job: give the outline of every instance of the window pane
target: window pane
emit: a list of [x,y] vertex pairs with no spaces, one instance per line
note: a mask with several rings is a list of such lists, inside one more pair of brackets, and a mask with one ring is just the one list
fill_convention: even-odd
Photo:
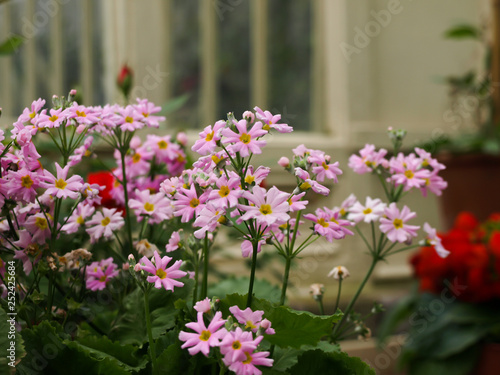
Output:
[[281,113],[284,120],[297,130],[306,130],[310,128],[311,62],[311,1],[269,0],[269,18],[268,22],[269,34],[268,38],[269,48],[269,109],[273,112]]

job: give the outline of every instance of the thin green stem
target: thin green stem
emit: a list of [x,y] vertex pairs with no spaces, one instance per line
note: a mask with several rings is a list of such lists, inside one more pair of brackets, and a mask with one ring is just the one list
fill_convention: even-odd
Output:
[[335,327],[332,335],[335,341],[338,337],[339,330],[346,320],[353,308],[353,307],[357,300],[363,289],[370,277],[376,265],[381,258],[377,255],[373,257],[372,263],[365,277],[359,287],[354,296],[347,307],[341,320]]
[[206,232],[203,247],[203,277],[202,282],[201,295],[200,299],[203,299],[207,297],[208,291],[208,279],[209,257],[209,250],[208,235]]
[[258,243],[258,239],[253,238],[253,251],[252,258],[251,271],[250,278],[249,287],[246,306],[251,307],[253,295],[253,290],[255,277],[256,265],[257,261]]
[[154,342],[152,334],[152,329],[150,313],[149,308],[149,290],[150,292],[149,286],[147,286],[144,295],[144,303],[146,323],[149,342],[152,369],[152,373],[155,374],[155,364],[156,356]]
[[338,294],[337,295],[336,302],[334,310],[334,314],[336,312],[339,306],[340,302],[341,291],[343,278],[341,275],[339,278]]
[[130,249],[133,243],[132,236],[131,217],[129,207],[129,202],[127,186],[126,166],[125,163],[125,154],[127,150],[122,146],[120,149],[121,162],[122,168],[122,183],[124,191],[125,205],[125,209],[126,217],[125,217],[127,233],[129,244]]
[[286,297],[287,286],[288,286],[289,273],[291,265],[291,256],[288,255],[285,259],[286,261],[285,267],[285,271],[282,286],[282,291],[280,301],[280,305],[284,305]]
[[369,251],[373,253],[373,249],[368,242],[366,238],[360,230],[356,224],[355,229],[356,231],[360,236],[369,250]]
[[317,299],[320,315],[325,315],[324,310],[323,300],[322,297],[318,299]]

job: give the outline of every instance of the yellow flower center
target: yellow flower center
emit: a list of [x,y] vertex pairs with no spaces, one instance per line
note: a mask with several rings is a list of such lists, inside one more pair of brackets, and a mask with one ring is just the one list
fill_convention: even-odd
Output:
[[158,141],[158,145],[160,149],[167,149],[168,145],[166,141],[162,140],[159,143]]
[[219,217],[217,221],[221,224],[225,224],[227,221],[226,217],[224,216],[220,216],[222,217]]
[[244,361],[241,362],[244,364],[250,364],[252,362],[252,358],[248,352],[245,352],[246,358]]
[[255,177],[252,175],[247,175],[245,178],[245,182],[250,185],[251,184],[255,181]]
[[212,133],[207,134],[205,140],[208,142],[212,140],[214,136],[214,132],[210,132]]
[[232,345],[232,348],[235,350],[237,350],[241,348],[241,343],[238,341],[234,341]]
[[142,111],[142,115],[147,118],[148,116],[149,118],[149,113],[143,112]]
[[44,230],[48,228],[48,224],[46,219],[42,217],[37,217],[35,221],[35,224],[39,229]]
[[27,176],[21,177],[21,185],[25,188],[27,188],[30,189],[34,182],[33,181],[29,175],[25,175]]
[[55,181],[55,187],[62,190],[63,188],[64,190],[67,185],[66,181],[63,180],[63,179],[59,179]]
[[272,214],[272,212],[271,205],[267,204],[262,204],[259,211],[264,215]]
[[158,269],[156,272],[156,276],[157,276],[161,279],[162,279],[166,278],[167,274],[163,269]]
[[368,214],[372,213],[372,209],[370,208],[365,208],[367,209],[363,210],[363,214],[367,215]]
[[51,116],[49,119],[51,122],[56,122],[54,121],[58,120],[59,117],[56,115]]
[[213,160],[215,164],[218,164],[222,159],[215,155],[212,155],[211,160],[212,158],[212,162]]
[[318,224],[326,228],[329,227],[329,223],[322,218],[319,218],[317,222],[317,224]]
[[204,341],[208,341],[211,336],[211,332],[207,330],[203,330],[201,333],[200,337],[199,335],[200,340]]
[[329,170],[329,166],[325,163],[327,162],[323,162],[322,165],[322,166],[325,170]]
[[408,170],[404,172],[405,176],[409,179],[412,179],[414,177],[414,173],[410,170]]
[[299,188],[304,191],[310,189],[311,187],[311,185],[307,182],[303,182],[300,186],[299,184]]
[[86,117],[86,113],[83,111],[76,110],[76,112],[75,112],[78,117]]
[[429,166],[429,163],[428,159],[424,159],[422,162],[422,167],[426,167]]
[[111,221],[112,220],[108,217],[106,217],[101,221],[101,225],[103,226],[107,226]]
[[396,229],[399,229],[403,227],[403,222],[402,220],[397,218],[398,219],[394,219],[393,224]]
[[151,212],[154,211],[154,204],[149,203],[151,202],[147,202],[144,204],[144,208],[147,212]]
[[133,163],[136,163],[140,161],[141,159],[141,155],[138,153],[137,153],[133,155],[132,159]]
[[193,198],[190,202],[190,207],[195,208],[199,205],[200,202],[199,201],[197,198]]
[[85,221],[83,217],[81,216],[79,216],[76,221],[79,225],[83,225]]
[[270,129],[270,125],[269,124],[265,124],[262,128],[264,130],[269,131]]
[[29,114],[29,116],[32,120],[36,115],[36,113],[34,110],[33,112]]
[[219,195],[223,198],[229,195],[230,191],[228,187],[226,186],[221,186],[219,191]]
[[133,118],[132,118],[129,116],[128,115],[125,119],[125,122],[128,123],[133,123]]
[[246,133],[242,133],[244,134],[241,134],[240,138],[239,138],[241,142],[245,144],[249,144],[251,140],[251,136],[248,134]]
[[253,329],[257,328],[253,323],[253,322],[249,320],[247,321],[246,322],[245,328],[247,329],[248,328]]
[[108,276],[104,275],[100,277],[99,280],[101,282],[106,282],[107,277]]

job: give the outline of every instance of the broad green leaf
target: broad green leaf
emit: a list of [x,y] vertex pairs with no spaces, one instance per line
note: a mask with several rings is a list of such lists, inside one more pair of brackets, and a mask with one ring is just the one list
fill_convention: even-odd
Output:
[[304,345],[315,345],[324,337],[332,333],[333,324],[341,319],[341,314],[337,314],[329,316],[318,316],[308,312],[296,311],[283,305],[272,310],[266,317],[272,322],[272,326],[277,334],[266,336],[266,339],[271,343],[284,348],[288,347],[299,348]]
[[326,353],[320,350],[315,350],[313,351],[308,351],[299,356],[297,364],[292,367],[289,372],[290,375],[318,374],[353,375],[351,374],[368,375],[375,375],[375,371],[360,359],[356,357],[350,357],[345,353]]
[[408,374],[411,375],[441,375],[445,374],[464,375],[473,374],[472,370],[476,364],[479,354],[479,347],[472,347],[467,350],[445,359],[439,359],[439,360],[422,357],[415,358],[410,364]]
[[474,25],[463,24],[452,27],[445,32],[445,37],[452,39],[472,39],[479,40],[481,37],[481,31]]
[[0,56],[10,55],[11,54],[15,52],[22,44],[24,40],[24,38],[18,35],[12,35],[12,36],[7,39],[7,40],[0,44]]
[[[146,324],[144,306],[144,294],[139,288],[125,298],[123,304],[123,309],[118,313],[118,317],[116,322],[111,330],[109,335],[112,340],[117,340],[124,344],[132,344],[141,345],[148,341],[146,328]],[[150,293],[149,302],[150,313],[153,337],[157,338],[175,325],[175,319],[178,311],[175,306],[175,302],[179,299],[185,299],[189,300],[192,290],[193,284],[193,280],[183,280],[185,285],[181,288],[176,288],[174,293],[161,289],[152,289]]]
[[123,363],[122,367],[138,370],[145,367],[148,360],[147,356],[142,356],[137,353],[138,347],[130,345],[125,345],[119,342],[114,342],[105,336],[98,337],[88,335],[77,339],[78,344],[100,353],[104,357],[116,359],[118,361]]
[[394,333],[395,329],[412,314],[415,310],[415,297],[411,295],[403,298],[391,309],[385,315],[381,324],[378,329],[378,344],[383,345],[389,336]]
[[190,94],[185,94],[174,98],[163,104],[162,109],[160,113],[162,115],[167,115],[178,110],[179,109],[183,107],[190,97]]
[[[243,295],[248,291],[249,279],[248,277],[242,277],[236,278],[232,277],[223,280],[214,285],[210,286],[208,292],[209,296],[215,296],[223,299],[226,295],[236,293]],[[271,284],[266,280],[256,279],[254,285],[254,296],[258,298],[265,298],[272,303],[278,303],[281,295],[281,291],[279,287]]]
[[189,354],[186,350],[181,349],[181,344],[179,341],[169,346],[157,357],[156,362],[156,367],[158,372],[162,374],[182,374],[188,370],[189,362]]

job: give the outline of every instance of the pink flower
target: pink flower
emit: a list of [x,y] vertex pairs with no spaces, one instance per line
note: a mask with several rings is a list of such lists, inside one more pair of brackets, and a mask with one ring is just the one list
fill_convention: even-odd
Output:
[[79,192],[83,184],[83,178],[77,175],[74,175],[67,179],[67,175],[69,170],[69,165],[67,165],[62,169],[56,161],[57,178],[53,176],[50,172],[46,171],[44,176],[45,182],[41,182],[40,185],[42,188],[46,188],[45,194],[58,198],[66,199],[64,198],[76,199],[78,198]]
[[116,277],[120,272],[116,269],[117,265],[113,263],[113,258],[110,257],[99,262],[94,262],[89,265],[86,269],[86,285],[87,289],[94,291],[99,290],[103,290],[107,285],[112,278]]
[[330,190],[316,181],[311,179],[309,173],[303,169],[298,166],[295,170],[295,175],[299,178],[303,180],[303,182],[299,184],[299,190],[306,191],[310,189],[319,194],[326,196],[329,194]]
[[257,118],[265,123],[263,129],[269,131],[271,128],[276,130],[281,133],[289,133],[293,131],[292,127],[288,125],[283,123],[278,123],[281,119],[281,115],[274,115],[267,111],[263,111],[257,106],[253,108],[256,112]]
[[211,310],[211,303],[209,298],[207,296],[206,298],[195,303],[196,304],[192,307],[198,312],[207,313]]
[[341,216],[344,217],[349,213],[353,205],[357,202],[357,198],[354,194],[350,194],[341,204],[340,207],[333,208],[335,209],[333,210],[338,210]]
[[262,352],[244,352],[246,359],[243,361],[231,362],[224,357],[223,362],[228,366],[229,370],[234,371],[238,375],[261,375],[262,371],[255,367],[257,365],[271,367],[273,363],[274,359],[267,358],[270,353],[266,351]]
[[254,170],[253,166],[249,166],[246,171],[245,176],[245,181],[248,185],[252,186],[256,185],[260,185],[270,173],[270,169],[269,167],[259,166],[254,172]]
[[423,229],[427,234],[427,239],[429,244],[433,246],[434,246],[435,249],[437,254],[442,258],[446,258],[450,253],[450,251],[446,250],[443,246],[441,240],[441,238],[437,235],[436,230],[437,229],[432,228],[428,223],[424,223],[423,228]]
[[401,152],[396,158],[392,158],[389,163],[393,175],[391,177],[395,184],[404,186],[404,191],[407,191],[414,187],[419,188],[424,186],[431,173],[429,170],[420,168],[421,164],[420,160],[416,158],[414,154],[410,154],[407,158]]
[[364,148],[360,150],[360,156],[354,154],[350,156],[348,166],[356,173],[360,174],[369,173],[379,165],[385,166],[387,164],[387,160],[384,158],[387,153],[387,150],[381,148],[379,151],[375,151],[375,146],[371,144],[366,144]]
[[173,259],[165,255],[162,259],[156,250],[154,253],[154,264],[146,257],[141,258],[139,262],[141,265],[141,269],[150,273],[154,276],[147,276],[147,282],[154,283],[155,288],[159,289],[163,286],[167,290],[173,291],[175,287],[181,287],[185,284],[174,279],[182,278],[187,275],[187,273],[178,269],[182,264],[181,260],[175,261],[173,265],[167,268],[168,263]]
[[161,107],[157,106],[153,103],[150,102],[146,99],[141,99],[137,98],[138,105],[133,105],[134,109],[140,114],[142,115],[141,121],[145,123],[147,127],[152,127],[159,128],[159,122],[165,121],[165,116],[154,116],[154,114],[161,112]]
[[[245,240],[241,242],[241,247],[242,255],[245,259],[246,258],[253,254],[253,245],[251,241],[249,240]],[[264,240],[260,240],[257,245],[257,253],[261,252],[262,245],[265,245],[266,241]]]
[[7,190],[7,194],[22,201],[27,202],[34,202],[37,194],[36,190],[40,185],[40,177],[38,173],[32,172],[25,168],[23,168],[15,172],[10,170],[7,175],[8,181],[6,181],[5,187]]
[[221,353],[224,357],[227,363],[241,362],[246,360],[246,356],[245,352],[251,352],[255,351],[262,340],[264,336],[259,336],[254,340],[253,335],[250,331],[244,331],[238,326],[235,331],[228,332],[224,337],[219,345]]
[[245,212],[238,220],[238,222],[254,219],[260,224],[267,226],[269,226],[275,223],[279,224],[283,224],[290,218],[288,214],[289,208],[288,197],[289,197],[288,193],[282,192],[274,186],[266,192],[267,190],[258,186],[254,186],[252,192],[244,191],[243,195],[252,205],[248,206],[244,205],[238,205],[239,209]]
[[331,243],[334,239],[343,239],[347,235],[353,235],[353,232],[348,229],[347,226],[353,226],[351,221],[340,219],[340,215],[339,211],[332,211],[325,207],[322,209],[316,209],[315,214],[307,214],[303,217],[316,223],[314,226],[314,231],[320,235],[323,236]]
[[303,193],[295,194],[288,198],[289,208],[290,212],[294,212],[302,210],[304,210],[309,202],[306,200],[302,200],[303,196],[307,193],[305,192],[301,192]]
[[120,125],[121,130],[133,132],[134,131],[140,129],[144,127],[144,123],[141,122],[142,118],[141,114],[136,111],[134,107],[129,105],[123,109],[120,109],[120,117],[116,125]]
[[330,164],[325,155],[321,154],[322,155],[311,155],[308,159],[309,163],[317,164],[319,166],[313,166],[312,171],[316,176],[317,181],[323,182],[326,178],[328,179],[332,179],[335,183],[339,183],[338,182],[337,176],[343,174],[342,170],[338,167],[340,162],[337,162]]
[[135,199],[129,199],[129,206],[134,212],[137,217],[138,222],[142,221],[143,217],[148,217],[149,223],[156,224],[173,217],[173,208],[169,199],[167,199],[163,193],[151,194],[150,190],[148,189],[141,191],[138,189],[135,190]]
[[45,100],[44,100],[40,98],[37,100],[33,101],[30,108],[25,108],[21,116],[19,116],[18,121],[22,123],[31,122],[29,123],[35,124],[38,119],[38,112],[42,109],[45,104]]
[[255,311],[255,312],[250,309],[252,308],[246,308],[245,310],[241,310],[238,306],[233,306],[229,308],[229,310],[240,324],[244,324],[246,329],[250,329],[254,332],[257,332],[258,329],[263,316],[264,312],[259,310]]
[[166,252],[171,252],[176,250],[180,247],[181,243],[180,233],[182,230],[181,228],[181,230],[173,232],[166,247]]
[[113,232],[121,228],[124,224],[124,220],[119,211],[118,213],[116,208],[109,209],[104,207],[101,212],[99,211],[94,214],[91,220],[86,223],[87,227],[86,231],[90,236],[91,242],[94,243],[101,237],[110,238],[113,234]]
[[207,205],[203,207],[193,224],[194,227],[202,227],[194,232],[194,236],[199,239],[204,238],[207,232],[213,232],[222,224],[226,222],[225,211],[224,207],[219,203],[210,201]]
[[223,207],[224,208],[231,207],[235,207],[238,202],[238,198],[241,196],[242,192],[240,185],[241,182],[239,176],[234,172],[229,172],[229,178],[224,174],[219,178],[215,181],[216,187],[210,193],[207,200],[211,201],[214,205]]
[[425,179],[425,183],[420,189],[424,197],[428,196],[427,195],[428,191],[430,191],[438,196],[442,195],[442,190],[447,188],[448,184],[442,177],[438,176],[438,172],[439,171],[435,170]]
[[86,219],[94,214],[95,210],[93,206],[86,204],[82,202],[77,207],[67,221],[62,227],[61,230],[66,233],[69,234],[77,232],[79,228],[85,224]]
[[384,213],[386,205],[379,199],[371,199],[370,197],[366,197],[366,202],[364,206],[359,202],[357,202],[351,207],[349,212],[348,219],[358,223],[362,221],[366,223],[377,221]]
[[391,242],[399,242],[401,243],[406,242],[417,236],[416,231],[421,227],[406,224],[407,221],[417,216],[405,205],[401,211],[397,208],[396,203],[391,203],[385,210],[385,217],[380,218],[380,230],[384,233]]
[[203,319],[203,313],[198,311],[197,318],[197,322],[191,322],[186,324],[186,326],[197,333],[193,333],[181,331],[179,334],[179,339],[185,343],[180,348],[189,348],[188,350],[190,355],[194,355],[200,352],[207,357],[210,351],[210,348],[219,346],[221,339],[225,336],[227,332],[224,328],[220,328],[227,322],[222,318],[222,314],[219,310],[214,316],[207,328]]
[[78,124],[89,125],[97,123],[99,120],[99,114],[94,108],[90,107],[86,107],[82,105],[75,104],[68,109],[68,118],[73,118]]
[[226,126],[226,122],[222,120],[218,120],[213,126],[209,125],[202,131],[204,132],[199,133],[200,139],[198,139],[192,147],[192,151],[194,151],[202,155],[206,155],[210,154],[214,152],[217,146],[217,142],[221,140],[221,132]]
[[197,216],[201,211],[204,206],[203,205],[206,199],[206,194],[203,194],[199,197],[198,197],[194,184],[191,184],[190,188],[188,189],[182,187],[175,193],[174,200],[175,209],[174,216],[181,216],[181,222],[185,223],[192,219],[196,212]]
[[37,123],[37,126],[41,128],[55,128],[60,127],[61,123],[65,121],[66,119],[67,111],[61,108],[59,109],[50,109],[50,116],[45,114],[42,115],[41,114]]
[[262,153],[261,148],[266,145],[266,141],[257,139],[268,133],[264,129],[263,131],[261,122],[256,122],[253,126],[250,131],[247,131],[247,120],[241,120],[236,124],[237,133],[228,128],[222,129],[222,134],[225,138],[221,143],[229,144],[228,149],[234,152],[238,152],[242,157],[246,157],[250,155],[250,153],[254,154],[258,154]]
[[49,224],[46,217],[45,217],[44,213],[40,212],[28,217],[24,223],[25,228],[31,233],[33,242],[37,242],[39,244],[44,244],[46,240],[50,235],[51,233],[50,229],[50,224],[53,224],[52,222]]

